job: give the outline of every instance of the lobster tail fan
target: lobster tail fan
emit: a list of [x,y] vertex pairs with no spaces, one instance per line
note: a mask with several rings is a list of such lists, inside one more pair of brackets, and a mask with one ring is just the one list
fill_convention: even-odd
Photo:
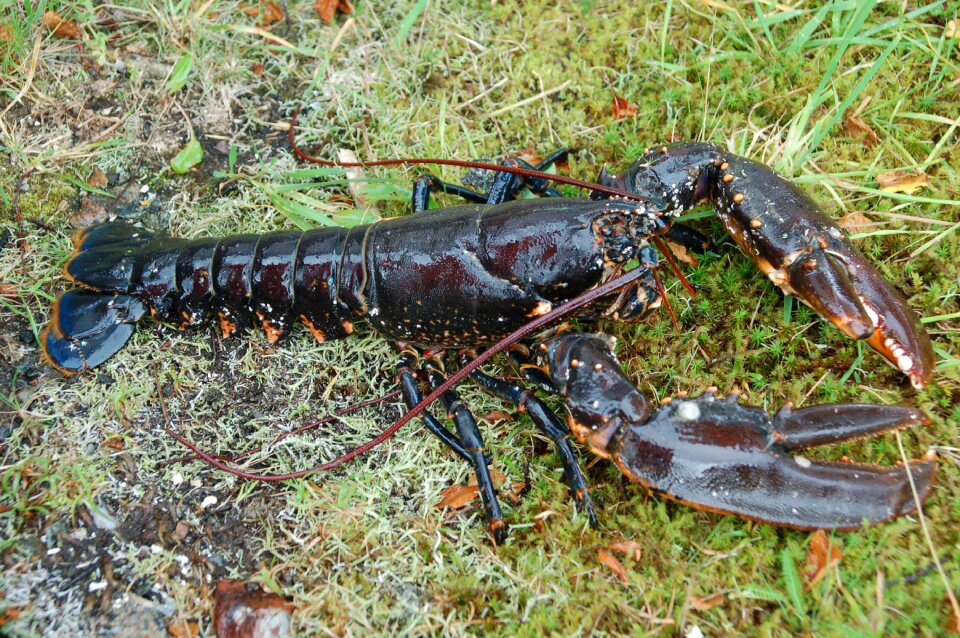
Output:
[[61,295],[54,304],[50,321],[40,337],[41,346],[46,357],[57,367],[65,372],[82,372],[102,363],[122,348],[133,333],[135,323],[145,315],[147,307],[140,299],[129,295],[82,290],[71,290]]

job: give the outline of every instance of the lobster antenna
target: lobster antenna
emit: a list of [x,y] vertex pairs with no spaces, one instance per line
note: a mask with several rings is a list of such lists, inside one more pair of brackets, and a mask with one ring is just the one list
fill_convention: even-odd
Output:
[[678,277],[682,284],[693,298],[696,296],[696,291],[683,274],[670,254],[668,248],[660,238],[654,235],[652,238],[657,247],[668,263],[672,270]]
[[427,164],[440,165],[489,170],[508,173],[524,177],[533,177],[546,179],[554,182],[573,186],[625,199],[642,202],[649,202],[647,198],[623,190],[573,178],[520,167],[507,166],[475,161],[432,158],[408,158],[355,162],[342,162],[323,159],[307,154],[296,144],[294,131],[301,108],[299,105],[291,118],[288,130],[288,140],[293,151],[302,161],[327,166],[349,168]]
[[674,312],[671,305],[670,305],[667,292],[656,273],[656,268],[651,268],[650,271],[659,292],[666,306],[675,330],[679,332],[680,328]]
[[[301,478],[314,473],[331,470],[374,448],[393,435],[427,408],[434,401],[481,365],[519,340],[541,329],[553,321],[570,313],[637,280],[646,272],[646,268],[639,267],[594,288],[525,324],[496,343],[450,376],[378,436],[331,461],[310,468],[282,474],[262,475],[237,469],[201,450],[193,443],[169,428],[165,428],[166,433],[213,467],[240,478],[265,482],[277,482]],[[662,289],[657,279],[658,288]]]
[[[384,395],[352,404],[341,409],[328,416],[312,422],[290,431],[280,434],[265,447],[271,447],[291,436],[315,429],[334,420],[339,417],[363,408],[378,404],[394,399],[401,394],[401,390],[395,390]],[[214,458],[234,462],[253,454],[257,449],[251,448],[236,455],[210,455]],[[164,462],[162,466],[199,460],[204,460],[199,456],[195,454]]]

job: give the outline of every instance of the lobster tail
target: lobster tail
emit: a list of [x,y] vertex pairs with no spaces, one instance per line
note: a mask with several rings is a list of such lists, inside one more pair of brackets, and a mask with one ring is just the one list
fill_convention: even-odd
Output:
[[122,348],[133,333],[134,323],[143,317],[147,309],[143,302],[131,295],[82,290],[70,290],[59,297],[53,306],[51,319],[41,336],[40,342],[45,356],[57,367],[66,372],[81,372],[100,364]]

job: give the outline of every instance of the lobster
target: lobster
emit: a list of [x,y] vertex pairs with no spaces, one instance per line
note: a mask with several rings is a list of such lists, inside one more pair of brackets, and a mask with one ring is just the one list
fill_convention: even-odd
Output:
[[[640,263],[630,283],[612,298],[604,313],[626,321],[642,318],[661,305],[664,292],[656,274],[659,238],[666,237],[699,251],[706,245],[700,233],[674,223],[671,218],[709,199],[732,237],[774,284],[813,308],[851,338],[862,339],[904,373],[918,389],[930,381],[933,371],[932,344],[907,303],[850,244],[807,195],[768,167],[704,143],[683,143],[651,149],[619,176],[602,171],[591,199],[562,198],[539,177],[518,179],[504,168],[487,195],[447,184],[427,174],[415,181],[413,215],[362,226],[186,240],[120,223],[104,223],[80,230],[65,271],[80,287],[63,293],[55,302],[40,342],[47,359],[64,372],[81,372],[100,365],[124,346],[136,324],[147,315],[188,328],[214,315],[225,338],[251,323],[261,326],[272,345],[287,336],[298,319],[321,341],[346,337],[360,318],[398,346],[397,379],[408,408],[420,405],[422,379],[435,389],[445,383],[442,354],[459,349],[463,359],[578,296],[600,289],[634,262]],[[922,413],[898,406],[835,405],[782,411],[775,416],[709,395],[676,402],[651,414],[648,403],[595,338],[565,336],[540,343],[533,351],[515,348],[523,372],[534,383],[567,396],[570,418],[566,424],[529,390],[477,370],[471,374],[482,387],[519,407],[555,443],[573,499],[593,524],[598,519],[570,439],[573,433],[597,455],[614,460],[628,477],[687,504],[788,527],[846,529],[900,515],[915,507],[908,479],[911,472],[919,495],[928,495],[937,465],[930,459],[895,468],[813,464],[788,457],[793,450],[923,422]],[[424,426],[474,468],[489,528],[496,543],[505,540],[505,525],[489,471],[490,458],[472,413],[451,387],[442,397],[456,434],[425,410]],[[427,210],[431,191],[453,192],[476,203]],[[513,196],[525,184],[546,197],[516,201]],[[608,195],[619,190],[638,195],[637,200]],[[535,168],[541,170],[562,151]]]

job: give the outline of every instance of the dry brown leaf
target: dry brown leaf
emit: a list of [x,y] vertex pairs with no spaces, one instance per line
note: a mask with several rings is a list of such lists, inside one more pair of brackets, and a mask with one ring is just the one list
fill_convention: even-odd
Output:
[[[492,481],[495,487],[499,488],[505,483],[507,478],[504,474],[500,472],[495,470],[491,470],[490,473]],[[475,486],[477,485],[477,479],[475,474],[471,476],[471,477],[467,484]]]
[[54,37],[64,39],[75,39],[79,36],[79,31],[75,22],[66,20],[56,12],[47,10],[44,14],[42,19],[44,24]]
[[696,256],[691,253],[685,245],[661,237],[662,241],[664,241],[670,249],[671,253],[681,262],[695,267],[699,264]]
[[880,189],[887,192],[911,194],[920,188],[928,184],[929,180],[926,174],[922,173],[910,173],[906,171],[892,171],[878,174],[877,179]]
[[843,216],[837,222],[838,225],[849,233],[854,234],[865,232],[873,226],[873,222],[863,213],[858,211],[854,211]]
[[626,586],[629,584],[629,580],[626,568],[615,556],[603,549],[597,549],[598,560],[612,571],[616,576],[622,585]]
[[641,546],[638,542],[631,540],[624,540],[608,546],[610,550],[624,554],[626,556],[632,556],[634,561],[639,561],[641,557]]
[[486,413],[480,418],[490,424],[508,421],[511,419],[511,414],[502,411],[494,410]]
[[0,25],[0,42],[8,42],[12,41],[13,37],[13,32],[8,26],[4,25]]
[[808,591],[824,578],[828,569],[839,564],[843,556],[839,547],[831,542],[824,530],[818,530],[811,535],[806,561],[806,570],[805,574],[808,582],[804,588]]
[[104,440],[103,445],[113,450],[119,451],[124,449],[125,445],[124,438],[117,436],[112,436]]
[[318,13],[321,20],[331,25],[339,4],[339,0],[315,0],[313,6]]
[[948,619],[945,626],[946,633],[951,634],[960,634],[960,616],[958,616],[949,597],[945,597],[944,603],[948,612]]
[[251,70],[254,74],[259,77],[263,75],[264,65],[261,63],[256,63],[252,65]]
[[190,531],[190,526],[186,522],[181,520],[176,523],[175,530],[175,534],[177,538],[182,539],[188,535]]
[[701,598],[692,595],[690,599],[690,604],[692,608],[698,611],[703,611],[711,609],[725,602],[725,595],[721,593],[718,593]]
[[260,22],[261,26],[266,26],[281,21],[285,18],[285,14],[282,8],[275,2],[268,0],[262,3],[262,9]]
[[454,509],[463,508],[479,496],[479,487],[476,485],[455,485],[447,488],[442,491],[442,496],[436,507],[441,510],[447,508]]
[[196,638],[199,634],[199,625],[197,621],[187,620],[171,621],[167,623],[167,628],[171,638]]
[[637,107],[629,102],[626,98],[619,96],[615,93],[613,93],[612,112],[614,119],[624,119],[635,116],[637,113]]
[[15,285],[7,283],[0,283],[0,297],[12,299],[18,298],[19,294]]
[[95,167],[88,178],[86,183],[90,186],[101,189],[108,187],[108,179],[106,174],[99,168]]
[[854,137],[859,135],[863,136],[865,145],[872,148],[879,142],[878,137],[874,130],[857,116],[850,116],[845,120],[843,128],[844,133]]
[[70,226],[74,228],[86,227],[98,222],[105,221],[108,216],[106,209],[102,206],[93,201],[90,197],[84,197],[81,201],[79,210],[74,212],[69,215],[67,221]]
[[944,34],[946,38],[960,38],[960,18],[948,21],[945,26],[945,32]]

